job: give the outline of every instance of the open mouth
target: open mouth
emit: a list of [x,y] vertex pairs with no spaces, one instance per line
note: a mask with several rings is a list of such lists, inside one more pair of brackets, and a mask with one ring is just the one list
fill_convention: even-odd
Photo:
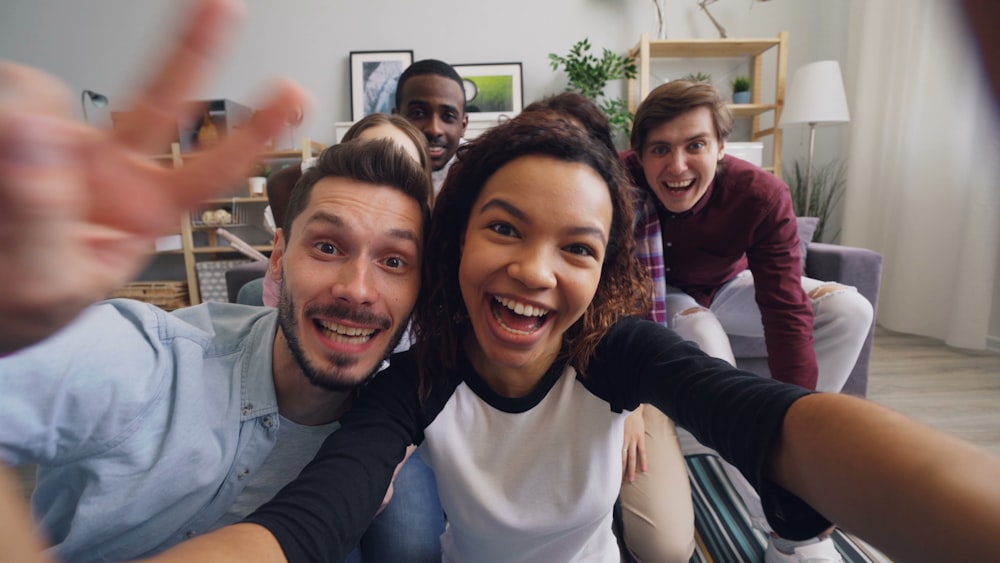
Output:
[[661,185],[665,186],[667,192],[674,195],[679,195],[691,189],[695,183],[695,179],[690,179],[690,180],[675,182],[665,182]]
[[507,331],[519,335],[529,335],[540,329],[548,320],[550,311],[505,297],[493,296],[491,303],[491,311],[498,324]]
[[334,322],[315,320],[314,322],[327,338],[335,342],[353,345],[361,345],[370,341],[379,330],[374,328],[354,327],[345,326]]

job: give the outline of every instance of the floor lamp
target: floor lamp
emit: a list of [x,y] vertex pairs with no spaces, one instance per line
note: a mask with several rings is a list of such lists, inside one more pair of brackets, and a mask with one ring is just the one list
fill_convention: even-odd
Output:
[[100,108],[107,106],[108,102],[108,97],[90,90],[86,89],[82,91],[81,98],[81,103],[84,121],[88,122],[87,107],[88,98],[95,107]]
[[818,61],[801,66],[792,77],[786,97],[785,105],[780,118],[779,127],[784,127],[791,124],[806,123],[809,127],[809,143],[806,178],[806,196],[804,213],[808,214],[810,205],[813,180],[812,163],[813,159],[815,128],[820,125],[829,125],[849,122],[850,118],[839,63],[835,61]]

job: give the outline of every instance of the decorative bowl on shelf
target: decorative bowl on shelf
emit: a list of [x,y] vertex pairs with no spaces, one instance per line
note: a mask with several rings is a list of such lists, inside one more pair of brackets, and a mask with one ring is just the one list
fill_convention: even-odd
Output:
[[212,226],[221,225],[228,225],[232,223],[232,215],[227,209],[215,209],[213,210],[207,210],[201,213],[201,220],[204,225]]

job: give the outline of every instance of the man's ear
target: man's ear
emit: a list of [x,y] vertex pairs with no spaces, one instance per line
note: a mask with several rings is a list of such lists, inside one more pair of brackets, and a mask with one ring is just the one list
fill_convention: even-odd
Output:
[[725,149],[726,143],[724,139],[719,141],[719,147],[718,160],[721,161],[725,154]]
[[273,280],[280,282],[283,278],[282,265],[283,254],[286,248],[286,243],[284,237],[284,233],[282,228],[278,228],[275,232],[272,253],[269,260],[268,269]]

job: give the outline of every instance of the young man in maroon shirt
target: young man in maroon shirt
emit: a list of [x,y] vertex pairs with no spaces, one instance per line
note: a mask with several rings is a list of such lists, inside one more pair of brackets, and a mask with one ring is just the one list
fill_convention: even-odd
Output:
[[[654,279],[654,307],[651,318],[673,328],[683,338],[696,342],[707,353],[736,364],[728,335],[765,336],[770,372],[775,379],[823,391],[838,392],[847,381],[874,318],[871,304],[853,288],[804,277],[797,224],[788,187],[774,175],[750,163],[725,154],[725,144],[734,120],[717,89],[706,82],[673,81],[654,89],[638,108],[631,136],[632,149],[621,156],[642,196],[636,230],[638,255]],[[841,561],[828,537],[793,543],[773,535],[765,557],[768,562],[805,560]],[[663,416],[647,405],[642,414],[647,421]],[[750,501],[751,513],[759,516],[759,502]],[[763,517],[754,518],[754,522],[767,530]]]

